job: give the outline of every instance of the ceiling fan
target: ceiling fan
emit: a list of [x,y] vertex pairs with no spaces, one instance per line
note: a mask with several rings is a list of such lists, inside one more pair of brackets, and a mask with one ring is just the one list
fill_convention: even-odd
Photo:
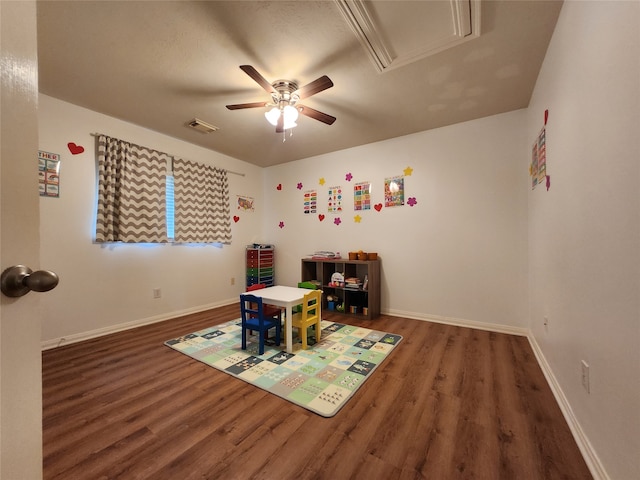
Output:
[[271,124],[276,126],[276,132],[281,133],[296,126],[295,122],[299,113],[329,125],[335,122],[335,117],[298,103],[299,100],[309,97],[333,86],[333,82],[325,75],[300,88],[295,82],[287,80],[280,80],[270,83],[253,67],[249,65],[240,65],[241,69],[267,92],[271,95],[272,102],[257,102],[227,105],[226,108],[232,110],[265,107],[273,107],[264,115]]

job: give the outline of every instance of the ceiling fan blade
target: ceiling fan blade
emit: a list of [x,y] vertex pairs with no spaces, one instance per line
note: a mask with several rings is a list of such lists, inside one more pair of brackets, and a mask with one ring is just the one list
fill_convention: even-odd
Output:
[[298,105],[298,109],[300,113],[306,116],[322,122],[326,124],[331,125],[335,122],[336,118],[332,116],[314,109],[306,106]]
[[332,87],[334,85],[328,76],[325,75],[298,89],[294,94],[298,95],[300,99],[306,98]]
[[281,114],[278,118],[277,124],[276,127],[276,133],[280,133],[284,132],[284,115]]
[[249,65],[241,65],[240,68],[266,91],[269,93],[278,93],[269,82],[253,67]]
[[226,105],[226,108],[230,110],[244,109],[249,108],[255,108],[264,107],[266,106],[268,102],[251,102],[253,103],[234,104],[230,105]]

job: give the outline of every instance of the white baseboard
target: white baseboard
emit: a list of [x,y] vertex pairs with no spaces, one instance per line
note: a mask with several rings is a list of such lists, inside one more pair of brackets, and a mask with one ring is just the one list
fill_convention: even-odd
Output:
[[498,324],[480,322],[463,319],[433,315],[390,309],[383,312],[383,314],[420,320],[457,326],[508,334],[523,336],[528,336],[529,330],[525,328]]
[[43,341],[41,344],[42,351],[87,340],[150,324],[156,323],[178,317],[236,303],[239,299],[235,298],[178,311],[170,312],[129,322],[113,325],[103,328]]
[[534,336],[529,331],[528,339],[538,362],[542,370],[558,404],[587,465],[594,479],[595,480],[610,480],[600,460],[588,439],[576,417],[554,374],[536,340]]

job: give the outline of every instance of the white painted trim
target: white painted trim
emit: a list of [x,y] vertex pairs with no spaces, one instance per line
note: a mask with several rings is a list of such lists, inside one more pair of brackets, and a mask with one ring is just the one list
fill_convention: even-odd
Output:
[[138,327],[172,319],[178,317],[232,304],[239,301],[236,297],[214,303],[177,311],[170,312],[163,314],[114,325],[90,331],[43,341],[41,344],[42,351],[87,340],[127,330]]
[[600,460],[574,414],[570,404],[563,392],[553,372],[535,338],[531,332],[529,332],[528,339],[539,365],[541,368],[567,423],[587,465],[594,479],[595,480],[611,480]]
[[452,23],[453,29],[450,35],[442,37],[430,43],[422,44],[418,43],[411,51],[398,55],[394,53],[393,47],[378,28],[374,15],[365,0],[335,0],[337,5],[345,20],[356,36],[378,72],[382,73],[409,64],[479,37],[481,25],[481,0],[449,0],[451,5],[451,16],[448,20]]
[[382,313],[387,315],[414,319],[451,325],[476,329],[521,336],[528,336],[529,330],[525,328],[510,326],[499,324],[487,323],[451,317],[447,317],[434,315],[390,309],[383,312]]

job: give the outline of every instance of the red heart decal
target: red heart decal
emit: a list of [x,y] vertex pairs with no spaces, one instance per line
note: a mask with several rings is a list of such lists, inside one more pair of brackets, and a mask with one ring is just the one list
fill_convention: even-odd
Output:
[[241,218],[238,216],[234,216],[233,219],[236,224],[239,220]]
[[381,203],[377,203],[379,204],[375,204],[374,207],[376,211],[380,212],[383,206]]
[[77,145],[73,142],[69,142],[67,145],[70,152],[74,155],[80,154],[84,152],[84,147],[82,146]]
[[323,221],[325,219],[325,215],[323,214],[319,214],[318,217],[319,221]]
[[276,190],[282,190],[282,184],[278,184],[276,188],[278,189]]

